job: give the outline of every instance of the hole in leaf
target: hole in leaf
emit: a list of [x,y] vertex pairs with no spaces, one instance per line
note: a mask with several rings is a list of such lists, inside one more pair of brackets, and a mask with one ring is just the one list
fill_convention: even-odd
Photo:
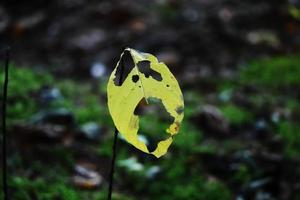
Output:
[[135,83],[139,80],[139,76],[137,75],[133,75],[132,77],[132,81]]
[[135,66],[134,61],[131,55],[129,50],[125,50],[121,58],[120,57],[120,62],[118,63],[116,73],[115,72],[114,84],[117,86],[121,86],[126,79],[128,75],[134,67]]
[[162,77],[161,74],[154,70],[150,67],[150,61],[146,60],[144,60],[139,62],[138,61],[137,66],[140,72],[144,74],[146,78],[149,78],[150,76],[154,79],[158,81],[162,81]]
[[157,148],[157,144],[162,140],[164,140],[170,137],[170,136],[166,131],[167,128],[173,123],[174,119],[166,110],[162,103],[161,99],[153,98],[152,97],[147,99],[147,100],[149,104],[148,105],[144,97],[139,103],[134,112],[134,114],[139,116],[139,129],[138,133],[140,137],[141,136],[146,139],[147,143],[146,144],[149,151],[152,152]]

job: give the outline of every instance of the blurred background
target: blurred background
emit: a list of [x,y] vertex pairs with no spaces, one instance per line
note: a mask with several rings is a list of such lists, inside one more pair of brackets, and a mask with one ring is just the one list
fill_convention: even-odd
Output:
[[[11,60],[8,105],[8,180],[11,200],[83,200],[106,199],[114,126],[107,110],[106,83],[124,48],[130,47],[156,55],[159,60],[166,63],[179,81],[185,98],[185,118],[180,131],[166,155],[160,159],[144,154],[119,138],[113,199],[118,200],[216,200],[223,199],[249,200],[300,200],[300,194],[300,1],[296,0],[141,0],[110,0],[102,1],[88,0],[39,0],[25,1],[11,0],[0,3],[0,31],[1,49],[11,45]],[[166,135],[164,130],[168,123],[163,114],[157,115],[159,106],[151,105],[141,118],[141,129],[140,136],[151,148]],[[1,57],[0,81],[3,87],[4,51]]]

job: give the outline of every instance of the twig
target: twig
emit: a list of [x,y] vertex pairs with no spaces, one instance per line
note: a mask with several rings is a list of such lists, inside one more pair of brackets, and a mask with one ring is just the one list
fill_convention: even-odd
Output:
[[114,136],[113,149],[113,153],[111,163],[111,167],[109,177],[109,185],[108,198],[106,199],[111,200],[112,196],[113,182],[114,173],[115,169],[115,163],[117,152],[116,154],[117,150],[117,143],[118,131],[116,127],[115,129]]
[[2,155],[3,171],[3,188],[4,200],[9,200],[8,195],[7,176],[7,155],[6,150],[7,150],[6,131],[6,104],[7,98],[8,78],[9,65],[10,57],[10,49],[8,46],[5,51],[5,58],[4,81],[3,88],[2,115],[2,143],[3,141],[2,147],[3,157]]

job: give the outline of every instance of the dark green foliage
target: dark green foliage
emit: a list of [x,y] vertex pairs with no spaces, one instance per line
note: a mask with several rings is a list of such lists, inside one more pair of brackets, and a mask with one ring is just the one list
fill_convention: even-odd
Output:
[[60,199],[63,200],[78,200],[80,199],[77,193],[72,187],[68,186],[67,185],[65,181],[48,183],[43,179],[30,180],[22,177],[15,177],[11,180],[10,185],[11,187],[16,189],[16,192],[13,193],[13,199],[20,200],[45,199],[44,200]]
[[[112,120],[110,118],[106,104],[106,99],[100,97],[99,91],[92,91],[92,86],[88,83],[80,83],[80,84],[70,80],[63,80],[56,83],[55,86],[59,88],[64,98],[54,103],[53,107],[63,107],[73,111],[74,113],[79,124],[80,124],[92,121],[97,121],[109,126],[113,126]],[[101,82],[99,86],[101,90],[101,87],[106,84]]]
[[300,126],[298,123],[285,121],[280,123],[277,131],[278,133],[282,138],[285,143],[285,154],[288,156],[295,157],[299,157],[300,153]]
[[295,87],[300,86],[300,78],[299,80],[300,74],[300,56],[295,55],[295,56],[278,57],[274,58],[268,58],[254,61],[251,63],[241,71],[241,79],[244,84],[255,84],[262,87],[278,88]]
[[[299,100],[297,100],[297,94],[299,93],[300,77],[300,55],[294,55],[290,56],[285,56],[261,59],[252,62],[240,72],[241,82],[246,85],[254,85],[265,92],[261,94],[248,97],[254,105],[266,109],[270,108],[272,106],[277,107],[275,106],[282,107],[283,103],[285,108],[291,112],[291,113],[298,113],[300,108],[299,104]],[[299,133],[300,127],[296,121],[298,118],[296,114],[296,119],[283,120],[276,124],[276,131],[283,139],[285,155],[293,157],[299,156],[300,135]],[[241,119],[244,117],[236,117]]]
[[[28,119],[40,109],[48,109],[46,107],[42,108],[38,99],[39,91],[45,87],[56,87],[61,91],[63,98],[51,103],[48,108],[57,108],[61,107],[69,109],[75,113],[76,117],[80,124],[83,123],[96,120],[100,120],[112,125],[106,106],[106,104],[103,99],[101,100],[98,93],[92,93],[90,84],[84,83],[78,84],[73,81],[63,80],[65,81],[55,81],[49,73],[45,72],[34,72],[33,70],[26,68],[20,68],[12,65],[10,68],[8,101],[9,107],[7,116],[10,123],[16,120],[21,120]],[[0,81],[3,82],[3,72],[0,70]]]
[[[187,200],[191,199],[200,200],[216,200],[221,198],[230,200],[232,196],[231,193],[225,185],[221,181],[217,180],[208,180],[204,178],[201,174],[201,169],[199,166],[189,165],[189,168],[185,167],[188,165],[188,158],[183,155],[185,154],[178,154],[176,160],[172,159],[164,160],[161,164],[163,168],[164,173],[151,182],[141,179],[137,180],[139,184],[134,185],[135,190],[142,193],[145,199],[153,199],[151,198],[166,200],[170,199],[175,200]],[[145,193],[145,188],[148,188]]]
[[233,105],[226,105],[220,108],[224,115],[226,119],[228,119],[231,124],[236,125],[251,123],[253,121],[253,117],[251,113],[251,112],[248,111],[241,107],[240,107]]
[[[8,124],[16,120],[28,119],[31,116],[38,110],[38,101],[34,98],[37,94],[38,90],[45,86],[49,86],[49,85],[53,84],[53,78],[48,74],[44,72],[34,72],[30,69],[26,68],[20,68],[13,65],[10,67],[9,76],[8,101],[8,106],[9,108],[7,112]],[[3,71],[0,71],[0,82],[3,83]]]

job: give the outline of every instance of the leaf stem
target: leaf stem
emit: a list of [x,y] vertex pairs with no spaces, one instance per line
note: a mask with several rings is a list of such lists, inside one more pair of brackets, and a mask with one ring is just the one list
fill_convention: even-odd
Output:
[[[117,153],[117,141],[118,133],[119,133],[116,127],[115,126],[114,136],[114,140],[112,149],[113,151],[111,163],[111,166],[109,176],[109,185],[108,196],[107,200],[111,200],[112,199],[113,181],[115,169],[115,164]],[[124,63],[123,59],[121,59],[120,69],[120,73],[119,84],[117,85],[122,85],[124,70]]]
[[113,180],[115,168],[115,163],[117,152],[117,143],[118,131],[116,127],[115,129],[114,136],[113,149],[113,153],[111,163],[111,167],[109,177],[109,185],[108,198],[106,199],[111,200],[112,198],[113,181]]

